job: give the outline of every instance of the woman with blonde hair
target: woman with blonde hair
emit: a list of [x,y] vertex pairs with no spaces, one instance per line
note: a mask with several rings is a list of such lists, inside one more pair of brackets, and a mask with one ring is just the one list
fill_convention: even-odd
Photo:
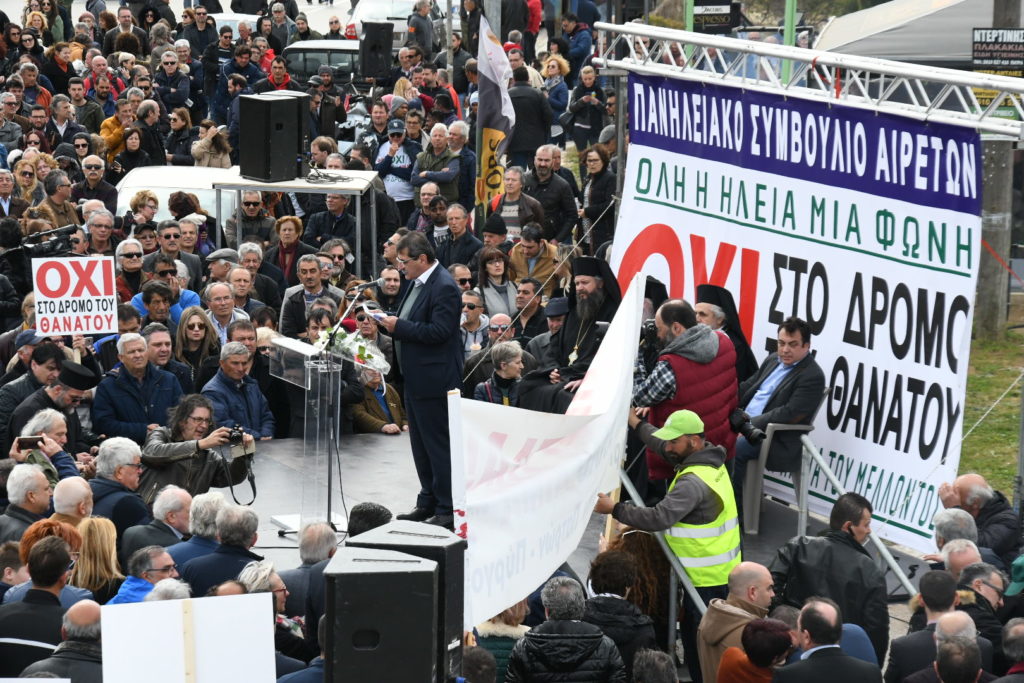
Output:
[[203,361],[209,357],[216,357],[219,353],[219,339],[217,333],[203,309],[199,306],[192,306],[185,309],[181,315],[175,337],[174,352],[175,359],[187,364],[193,369],[193,375],[198,375]]
[[33,11],[28,13],[25,20],[25,27],[35,29],[36,34],[40,37],[41,41],[44,45],[52,45],[53,37],[48,27],[48,23],[44,14],[40,11]]
[[35,159],[36,175],[39,183],[43,184],[51,171],[58,169],[59,165],[55,158],[44,150],[40,150],[40,154]]
[[14,175],[18,193],[22,199],[29,202],[30,206],[35,206],[45,198],[45,193],[43,189],[42,184],[38,182],[35,163],[32,159],[26,159],[22,158],[14,164]]
[[[568,87],[564,79],[570,73],[570,66],[566,59],[558,54],[552,54],[547,57],[543,64],[543,70],[544,84],[543,89],[553,113],[553,120],[559,123],[561,115],[565,113],[568,105],[569,93]],[[564,137],[560,134],[554,142],[564,146]],[[561,123],[557,124],[561,127]]]
[[125,577],[119,569],[116,552],[116,528],[110,520],[102,517],[87,517],[80,522],[78,530],[82,538],[81,549],[78,560],[69,580],[69,584],[92,591],[95,601],[103,604],[116,595]]
[[528,604],[527,599],[523,599],[477,627],[477,645],[486,649],[495,657],[497,674],[495,683],[504,683],[509,658],[515,645],[531,628],[523,624],[528,610]]
[[205,118],[199,125],[199,137],[193,144],[191,152],[197,166],[223,168],[231,168],[230,156],[231,148],[225,133],[219,131],[216,122]]

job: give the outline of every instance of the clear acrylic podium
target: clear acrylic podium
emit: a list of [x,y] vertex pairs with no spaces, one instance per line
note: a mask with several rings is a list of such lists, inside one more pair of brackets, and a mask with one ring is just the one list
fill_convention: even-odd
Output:
[[302,524],[312,521],[330,521],[334,527],[343,529],[348,525],[344,516],[335,514],[334,477],[340,477],[340,459],[341,409],[340,400],[343,357],[327,351],[322,351],[307,343],[289,338],[280,337],[272,340],[270,359],[270,374],[304,390],[302,404],[292,404],[291,410],[304,410],[303,444],[300,455],[296,456],[302,479],[302,498],[298,513],[274,515],[271,521],[285,533],[297,531]]

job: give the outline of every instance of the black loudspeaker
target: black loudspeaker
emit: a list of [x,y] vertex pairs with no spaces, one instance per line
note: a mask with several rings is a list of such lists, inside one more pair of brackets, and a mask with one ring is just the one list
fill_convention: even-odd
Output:
[[346,542],[347,547],[377,548],[397,551],[436,562],[439,570],[438,583],[438,658],[437,683],[444,683],[453,677],[461,675],[464,608],[464,558],[466,541],[438,526],[408,521],[395,521],[388,524],[350,538]]
[[392,60],[393,32],[394,27],[393,23],[385,22],[376,23],[372,22],[363,22],[362,27],[363,34],[360,40],[360,72],[362,76],[383,79],[390,75]]
[[292,180],[303,175],[303,161],[309,149],[309,95],[303,92],[289,91],[274,91],[257,95],[240,95],[239,112],[239,138],[242,143],[239,153],[240,174],[245,178],[268,182]]
[[435,680],[437,641],[436,632],[438,571],[437,562],[394,551],[346,547],[340,548],[325,569],[327,625],[324,680],[331,683],[366,681],[422,682]]

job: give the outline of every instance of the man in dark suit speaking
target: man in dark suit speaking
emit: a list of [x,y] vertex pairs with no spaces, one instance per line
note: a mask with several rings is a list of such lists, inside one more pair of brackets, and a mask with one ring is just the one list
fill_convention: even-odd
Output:
[[[783,321],[778,328],[778,353],[767,358],[755,374],[739,385],[739,406],[748,416],[753,427],[764,430],[769,423],[808,424],[822,399],[825,385],[824,373],[810,352],[811,335],[810,326],[800,318],[790,317]],[[774,436],[766,465],[767,471],[790,472],[799,469],[802,449],[799,432],[780,432]],[[742,435],[736,442],[734,480],[739,502],[747,462],[758,457],[761,444],[752,444]]]
[[425,522],[454,529],[451,486],[450,441],[447,411],[447,391],[461,387],[464,353],[459,329],[461,309],[461,291],[447,270],[441,267],[429,242],[421,233],[413,232],[402,237],[396,247],[398,265],[412,284],[399,306],[398,315],[383,318],[380,323],[395,339],[395,354],[404,375],[406,405],[413,456],[421,487],[414,510],[396,518]]
[[798,642],[804,651],[801,660],[776,670],[772,680],[778,683],[820,683],[825,680],[831,683],[882,683],[880,667],[855,658],[843,652],[839,645],[842,632],[842,616],[836,603],[826,598],[810,598],[802,609],[798,621]]

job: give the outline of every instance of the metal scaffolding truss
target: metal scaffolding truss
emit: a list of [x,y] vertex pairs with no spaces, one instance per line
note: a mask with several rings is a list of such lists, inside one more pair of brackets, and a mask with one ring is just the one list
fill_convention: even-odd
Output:
[[[618,25],[599,22],[594,27],[606,35],[605,47],[595,64],[600,67],[617,68],[640,74],[727,85],[803,99],[831,102],[874,111],[892,113],[922,120],[967,126],[985,132],[1024,140],[1024,79],[947,69],[737,39],[650,26],[637,23]],[[976,88],[989,91],[990,104],[980,105]],[[1018,120],[998,117],[1009,108],[1016,111]]]

